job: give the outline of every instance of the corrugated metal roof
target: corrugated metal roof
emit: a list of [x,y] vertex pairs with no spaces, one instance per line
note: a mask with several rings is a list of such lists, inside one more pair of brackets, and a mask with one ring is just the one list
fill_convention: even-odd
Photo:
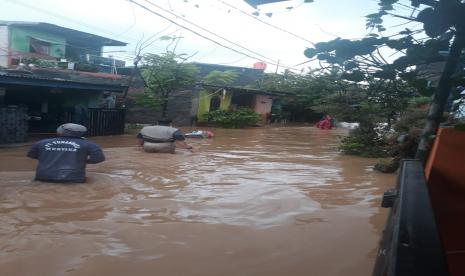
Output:
[[56,88],[72,89],[93,90],[102,90],[114,92],[124,92],[128,87],[127,85],[119,84],[99,83],[95,82],[71,80],[63,78],[55,77],[48,77],[41,75],[37,75],[30,71],[16,70],[7,70],[3,71],[0,71],[0,86],[9,86],[13,85],[28,86],[34,86]]

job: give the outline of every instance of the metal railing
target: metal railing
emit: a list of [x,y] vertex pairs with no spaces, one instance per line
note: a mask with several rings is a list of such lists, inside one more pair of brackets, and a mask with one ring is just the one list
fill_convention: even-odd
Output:
[[119,135],[124,133],[125,123],[125,109],[111,109],[93,108],[88,109],[88,136],[96,136],[115,135]]
[[391,208],[387,223],[384,231],[372,276],[442,276],[449,275],[447,268],[447,263],[440,239],[429,195],[422,164],[419,160],[403,160],[396,189],[385,193],[382,206]]

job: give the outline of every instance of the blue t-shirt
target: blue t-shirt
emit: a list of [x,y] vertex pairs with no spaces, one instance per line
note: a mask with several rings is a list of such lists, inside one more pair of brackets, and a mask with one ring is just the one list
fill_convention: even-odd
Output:
[[103,162],[105,157],[100,147],[94,143],[81,138],[73,137],[57,137],[59,138],[46,139],[39,141],[33,145],[27,154],[28,157],[38,159],[38,164],[35,179],[38,180],[58,182],[85,182],[85,169],[87,163],[92,164]]

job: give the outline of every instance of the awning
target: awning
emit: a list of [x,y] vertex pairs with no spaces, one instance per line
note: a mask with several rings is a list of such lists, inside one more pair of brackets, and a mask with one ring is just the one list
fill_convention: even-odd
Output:
[[49,40],[37,37],[31,36],[28,37],[38,41],[45,43],[47,43],[57,45],[64,45],[64,43],[60,43],[56,41]]

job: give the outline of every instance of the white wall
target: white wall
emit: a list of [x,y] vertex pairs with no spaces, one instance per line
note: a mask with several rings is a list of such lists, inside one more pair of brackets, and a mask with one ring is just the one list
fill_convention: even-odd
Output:
[[8,67],[8,63],[9,43],[9,37],[8,26],[0,26],[0,67]]
[[271,113],[272,103],[273,99],[272,96],[264,95],[256,95],[255,100],[255,106],[254,111],[258,114],[259,114],[263,123],[266,123],[268,115]]

